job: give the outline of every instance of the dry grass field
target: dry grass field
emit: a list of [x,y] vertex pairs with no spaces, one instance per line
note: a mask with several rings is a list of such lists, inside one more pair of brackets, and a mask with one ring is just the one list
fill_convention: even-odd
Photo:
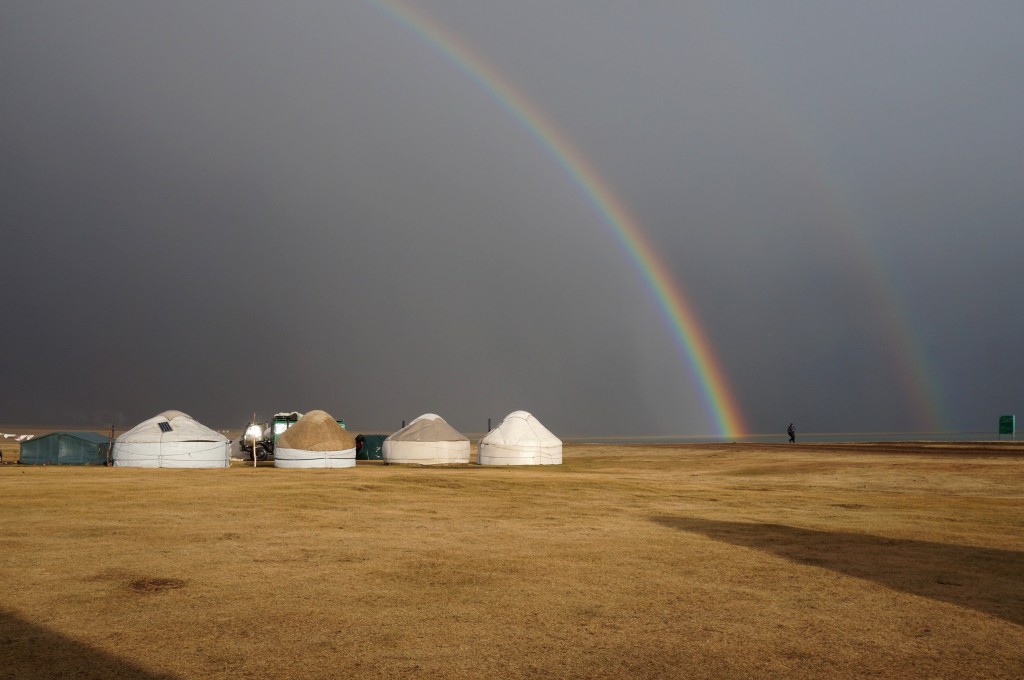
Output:
[[352,470],[289,470],[236,466],[222,471],[0,466],[0,678],[625,677],[945,677],[1024,677],[1024,445],[995,443],[955,445],[565,445],[563,466],[539,468],[404,467],[362,463]]

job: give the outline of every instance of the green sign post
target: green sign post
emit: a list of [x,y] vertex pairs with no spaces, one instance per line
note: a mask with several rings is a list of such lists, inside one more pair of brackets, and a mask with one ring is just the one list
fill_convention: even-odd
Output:
[[1005,434],[1013,436],[1015,439],[1015,415],[1003,415],[999,417],[999,433],[1000,437]]

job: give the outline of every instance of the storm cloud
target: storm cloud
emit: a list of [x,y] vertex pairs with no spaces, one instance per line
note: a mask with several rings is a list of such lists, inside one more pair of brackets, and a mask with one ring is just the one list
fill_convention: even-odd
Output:
[[[0,211],[4,324],[0,421],[124,426],[173,407],[216,426],[240,426],[253,413],[322,408],[362,429],[390,431],[423,412],[439,413],[458,429],[476,433],[514,409],[532,410],[556,435],[714,435],[715,421],[697,378],[655,297],[605,217],[519,116],[435,44],[376,2],[13,2],[0,8]],[[789,421],[815,432],[994,431],[997,415],[1024,410],[1020,255],[1024,244],[1024,48],[1024,4],[1003,2],[706,2],[596,3],[573,0],[504,3],[434,0],[407,4],[458,39],[551,120],[627,207],[693,307],[750,433],[781,433]]]

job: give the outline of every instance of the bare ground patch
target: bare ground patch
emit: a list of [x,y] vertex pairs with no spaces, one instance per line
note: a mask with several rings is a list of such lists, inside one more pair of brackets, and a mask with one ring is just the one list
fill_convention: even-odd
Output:
[[143,593],[155,593],[179,589],[185,587],[185,581],[180,579],[161,577],[142,577],[131,580],[128,585],[132,591]]

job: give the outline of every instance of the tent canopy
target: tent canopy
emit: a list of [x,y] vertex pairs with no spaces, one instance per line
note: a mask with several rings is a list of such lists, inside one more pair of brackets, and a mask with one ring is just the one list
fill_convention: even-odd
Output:
[[115,440],[112,455],[114,465],[120,467],[166,467],[191,468],[230,467],[229,440],[223,435],[199,423],[181,411],[169,410],[147,420],[121,435]]
[[355,437],[338,423],[331,415],[321,410],[314,410],[307,413],[278,437],[275,445],[274,466],[282,468],[340,468],[353,467],[355,463]]
[[437,414],[427,413],[415,419],[405,427],[389,436],[383,443],[383,459],[389,463],[429,465],[446,464],[464,464],[469,462],[470,452],[470,444],[469,439],[453,428]]
[[92,432],[72,431],[74,432],[54,432],[21,443],[19,460],[20,464],[51,465],[106,465],[107,451],[110,443],[108,437]]
[[293,425],[277,437],[276,447],[312,451],[329,451],[355,449],[355,436],[339,425],[331,415],[321,410],[312,410],[304,415]]
[[[383,460],[383,444],[388,436],[381,434],[361,434],[356,437],[357,445],[356,460]],[[360,437],[362,443],[360,444]]]
[[117,443],[211,442],[228,442],[225,436],[201,424],[185,413],[175,410],[168,410],[141,423],[132,429],[117,437]]
[[493,430],[480,440],[478,451],[478,462],[482,464],[505,465],[529,465],[562,464],[562,442],[549,431],[531,414],[525,411],[516,411],[511,413]]
[[405,427],[389,436],[387,440],[396,441],[436,442],[443,441],[469,441],[467,437],[453,428],[442,418],[435,414],[424,414],[411,422]]

